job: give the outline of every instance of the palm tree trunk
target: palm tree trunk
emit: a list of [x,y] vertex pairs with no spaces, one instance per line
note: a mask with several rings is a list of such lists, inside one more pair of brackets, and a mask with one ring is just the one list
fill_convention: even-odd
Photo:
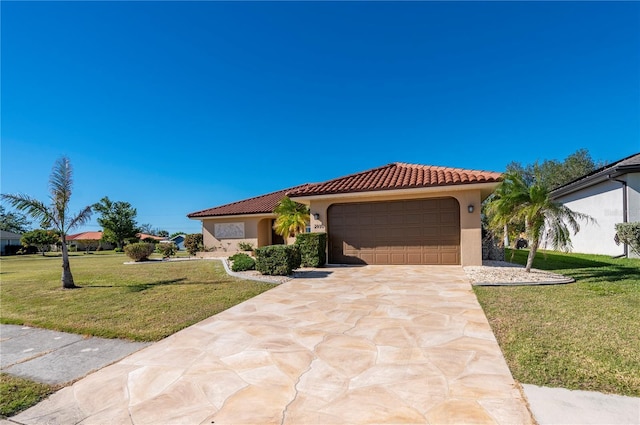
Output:
[[72,289],[77,287],[74,283],[73,277],[71,272],[66,242],[64,234],[61,239],[62,245],[61,244],[62,252],[62,278],[61,276],[62,287],[65,289]]
[[531,269],[533,261],[537,252],[538,246],[539,241],[535,239],[531,241],[530,248],[529,252],[525,269],[526,272],[529,273]]

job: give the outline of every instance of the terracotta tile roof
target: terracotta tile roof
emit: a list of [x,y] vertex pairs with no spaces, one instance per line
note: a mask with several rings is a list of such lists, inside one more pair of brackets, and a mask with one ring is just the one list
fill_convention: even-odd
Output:
[[66,238],[67,241],[74,240],[101,240],[102,238],[103,233],[100,231],[89,231],[71,235],[67,235]]
[[446,186],[493,182],[501,181],[501,173],[487,171],[469,170],[456,168],[400,163],[392,163],[384,166],[320,183],[305,186],[290,191],[286,194],[291,197],[359,192]]
[[192,218],[215,216],[251,214],[266,213],[271,213],[274,209],[279,201],[290,191],[304,188],[307,184],[294,187],[251,198],[224,205],[195,212],[188,214],[187,217]]
[[142,240],[147,239],[152,239],[160,241],[161,240],[167,239],[168,238],[157,236],[156,236],[144,233],[137,233],[136,236],[137,238]]

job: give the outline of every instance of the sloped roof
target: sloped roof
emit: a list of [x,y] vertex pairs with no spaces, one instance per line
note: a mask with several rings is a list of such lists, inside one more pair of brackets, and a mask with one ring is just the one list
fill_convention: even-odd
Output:
[[168,239],[168,238],[152,235],[144,233],[137,233],[136,236],[137,238],[142,240],[146,239],[163,240]]
[[74,240],[101,240],[103,235],[103,233],[99,231],[89,231],[71,235],[67,235],[66,238],[67,241]]
[[307,185],[287,192],[288,197],[295,197],[332,194],[388,190],[460,185],[466,184],[500,182],[502,174],[497,172],[473,170],[436,166],[421,165],[396,162],[377,168],[338,178],[321,183]]
[[15,239],[20,239],[22,235],[17,233],[12,232],[3,230],[0,230],[0,239],[4,240]]
[[232,215],[254,214],[265,213],[272,213],[279,201],[290,191],[302,188],[307,185],[303,185],[286,189],[247,199],[191,213],[186,216],[192,218]]
[[606,166],[600,168],[596,170],[555,189],[551,193],[551,198],[556,198],[599,183],[608,179],[617,177],[630,172],[640,172],[640,153],[636,153]]

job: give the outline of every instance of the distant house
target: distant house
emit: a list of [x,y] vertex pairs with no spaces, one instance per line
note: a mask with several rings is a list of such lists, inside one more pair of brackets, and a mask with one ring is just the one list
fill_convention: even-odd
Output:
[[75,247],[78,251],[87,250],[94,251],[99,249],[104,250],[109,250],[114,249],[115,246],[111,243],[102,241],[103,232],[99,231],[94,231],[92,232],[84,232],[71,235],[67,235],[66,239],[68,247]]
[[20,240],[22,235],[8,231],[0,230],[0,251],[1,255],[7,255],[7,251],[8,251],[7,247],[12,246],[21,246]]
[[144,233],[140,233],[136,234],[136,237],[142,241],[146,240],[147,239],[152,239],[158,241],[158,242],[161,241],[167,240],[167,238],[153,235]]
[[623,244],[618,245],[615,241],[615,224],[625,222],[640,222],[640,152],[594,171],[552,191],[551,196],[553,200],[560,202],[574,211],[590,215],[596,220],[597,224],[581,224],[581,231],[571,238],[573,247],[573,252],[599,254],[615,256],[633,256],[632,252]]
[[172,242],[177,246],[178,250],[185,250],[184,241],[187,235],[181,234],[173,237],[168,240]]

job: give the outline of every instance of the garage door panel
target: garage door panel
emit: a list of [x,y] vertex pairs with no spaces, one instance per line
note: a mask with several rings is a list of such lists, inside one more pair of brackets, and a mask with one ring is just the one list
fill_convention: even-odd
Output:
[[335,263],[400,264],[460,264],[460,249],[459,206],[455,199],[427,199],[416,200],[353,204],[340,204],[329,207],[329,217],[330,261]]

